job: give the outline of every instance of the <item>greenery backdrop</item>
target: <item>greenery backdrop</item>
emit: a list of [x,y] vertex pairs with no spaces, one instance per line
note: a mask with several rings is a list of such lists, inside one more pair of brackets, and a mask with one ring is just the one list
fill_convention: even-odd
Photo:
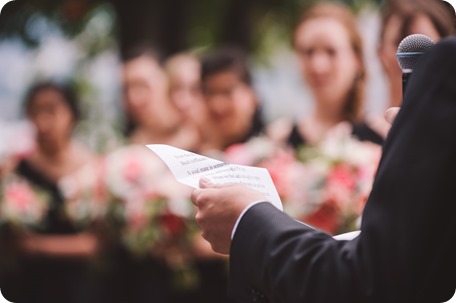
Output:
[[[212,48],[222,44],[236,44],[256,54],[267,52],[272,43],[285,42],[299,12],[316,0],[167,0],[17,0],[7,3],[2,11],[0,19],[0,39],[10,37],[20,37],[30,48],[40,45],[40,38],[34,27],[36,18],[43,17],[55,24],[70,38],[78,36],[90,23],[93,16],[102,10],[114,21],[108,35],[118,40],[121,51],[138,42],[149,42],[161,47],[165,54],[170,54],[184,49],[197,47]],[[356,11],[366,5],[381,5],[382,0],[344,0]],[[110,46],[102,36],[86,47],[88,54],[93,54],[102,49]]]

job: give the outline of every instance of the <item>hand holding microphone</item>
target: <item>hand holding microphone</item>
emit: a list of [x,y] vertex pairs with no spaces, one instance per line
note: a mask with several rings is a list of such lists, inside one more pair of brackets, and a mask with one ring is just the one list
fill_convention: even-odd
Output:
[[[399,64],[402,70],[402,95],[404,96],[408,81],[420,57],[424,52],[426,50],[434,44],[433,40],[427,36],[422,34],[413,34],[406,37],[400,42],[396,55]],[[385,119],[391,126],[400,109],[400,107],[391,107],[386,110],[384,114]]]

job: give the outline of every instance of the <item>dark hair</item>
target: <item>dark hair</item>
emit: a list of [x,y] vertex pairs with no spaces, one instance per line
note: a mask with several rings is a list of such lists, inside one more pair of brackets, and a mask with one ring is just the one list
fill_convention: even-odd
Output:
[[249,69],[246,54],[241,49],[234,47],[223,47],[203,57],[201,64],[201,77],[202,81],[206,80],[209,76],[223,72],[234,72],[245,84],[252,85],[252,78]]
[[455,15],[453,14],[454,10],[450,4],[441,0],[390,0],[386,1],[382,11],[382,18],[380,34],[380,43],[382,43],[386,26],[392,17],[396,16],[401,19],[401,25],[399,31],[397,44],[409,34],[411,25],[418,15],[424,15],[429,18],[438,33],[441,37],[445,37],[451,35],[455,32]]
[[63,100],[70,110],[76,123],[80,119],[81,115],[79,103],[75,90],[72,85],[68,83],[46,82],[40,82],[33,85],[29,90],[26,95],[24,105],[26,113],[28,113],[33,102],[37,94],[43,91],[50,90],[56,91],[61,95]]
[[453,34],[456,30],[456,11],[452,4],[451,4],[447,1],[442,1],[452,20],[453,26]]

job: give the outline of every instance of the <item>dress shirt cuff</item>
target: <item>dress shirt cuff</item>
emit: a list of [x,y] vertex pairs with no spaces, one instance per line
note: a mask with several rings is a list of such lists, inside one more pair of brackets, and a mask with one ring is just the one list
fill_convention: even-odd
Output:
[[260,201],[255,201],[247,205],[243,210],[237,219],[234,226],[232,230],[231,237],[231,241],[234,237],[234,235],[238,226],[240,221],[245,213],[253,206],[259,203],[265,202],[269,202],[264,200],[258,200]]

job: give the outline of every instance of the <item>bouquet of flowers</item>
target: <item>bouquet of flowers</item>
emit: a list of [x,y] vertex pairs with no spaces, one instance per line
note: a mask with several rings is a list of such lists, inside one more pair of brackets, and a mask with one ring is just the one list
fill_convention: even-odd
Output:
[[282,200],[287,198],[290,187],[290,183],[288,171],[297,163],[294,152],[293,150],[286,148],[280,146],[265,136],[258,136],[260,137],[255,137],[244,143],[240,143],[232,145],[225,150],[223,160],[229,163],[233,163],[241,165],[255,166],[267,168]]
[[198,280],[193,261],[193,240],[197,231],[194,218],[194,208],[190,201],[191,189],[177,182],[161,159],[144,146],[138,145],[130,145],[116,150],[108,155],[105,160],[105,171],[104,182],[111,207],[110,216],[110,221],[114,223],[119,233],[121,244],[134,256],[140,258],[144,256],[151,255],[166,261],[174,273],[174,282],[176,287],[188,289],[194,287]]
[[31,184],[23,178],[16,175],[12,174],[3,178],[0,185],[0,224],[9,225],[14,228],[24,229],[33,228],[39,228],[44,227],[44,219],[49,209],[50,198],[48,193]]
[[358,229],[360,217],[371,188],[381,154],[381,146],[372,143],[358,140],[351,135],[351,128],[349,124],[342,123],[329,132],[321,142],[312,146],[303,146],[297,150],[297,163],[288,170],[290,186],[286,196],[285,211],[292,216],[309,224],[332,234],[342,233]]
[[[191,245],[187,242],[191,237],[192,229],[189,225],[193,218],[193,208],[190,202],[190,189],[174,180],[170,172],[161,160],[144,146],[136,145],[131,145],[116,150],[108,155],[105,160],[105,172],[104,179],[107,195],[111,205],[113,219],[119,226],[122,243],[133,253],[140,256],[146,253],[158,253],[164,251],[165,256],[167,247],[175,245]],[[184,252],[186,247],[181,247]]]
[[294,218],[332,234],[343,233],[357,229],[364,204],[370,192],[376,170],[381,153],[381,147],[375,144],[358,140],[351,135],[351,128],[349,124],[341,123],[332,130],[317,145],[306,145],[299,148],[295,151],[277,144],[265,137],[254,138],[247,142],[230,146],[225,152],[224,161],[244,165],[257,166],[267,168],[275,184],[284,206],[284,211]]
[[60,189],[65,199],[64,207],[66,218],[76,226],[86,228],[94,224],[105,220],[110,207],[107,194],[106,189],[103,183],[104,177],[104,161],[100,159],[84,166],[76,172],[70,175],[63,177],[58,183]]
[[193,237],[197,230],[195,225],[193,207],[190,201],[191,189],[177,182],[160,158],[144,146],[140,145],[128,145],[114,150],[95,163],[90,163],[75,173],[62,179],[59,183],[61,189],[65,197],[65,213],[69,220],[79,227],[92,227],[101,237],[105,244],[119,244],[129,252],[133,257],[140,258],[148,256],[154,256],[165,260],[179,275],[175,280],[187,287],[195,281],[188,278],[191,267],[192,247]]

